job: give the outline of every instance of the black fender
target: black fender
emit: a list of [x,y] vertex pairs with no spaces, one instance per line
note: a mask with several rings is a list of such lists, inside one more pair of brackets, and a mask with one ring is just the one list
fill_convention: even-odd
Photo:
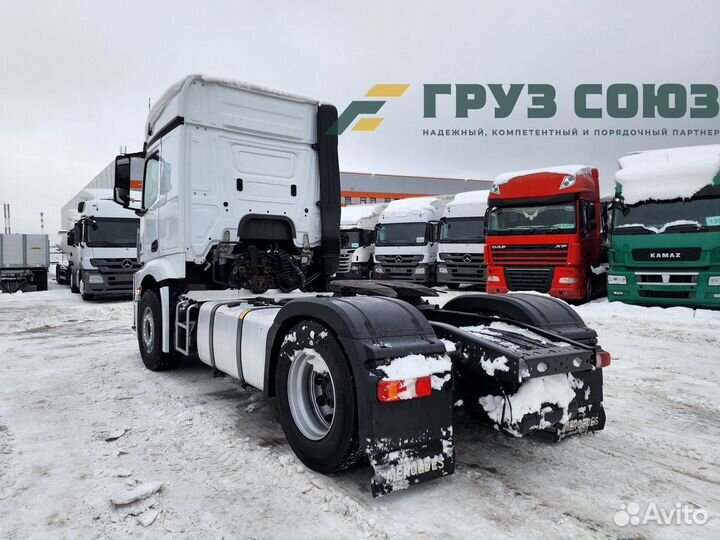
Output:
[[270,396],[275,395],[274,381],[277,353],[288,328],[302,320],[320,321],[336,335],[347,356],[353,377],[356,393],[360,448],[366,452],[375,471],[373,493],[377,495],[389,492],[401,485],[416,483],[452,473],[454,469],[454,451],[452,441],[452,379],[448,376],[440,388],[434,388],[430,396],[387,403],[379,402],[377,395],[378,382],[384,374],[376,368],[390,360],[411,354],[430,355],[444,354],[446,350],[423,315],[412,304],[393,298],[364,296],[346,297],[324,297],[293,299],[281,308],[268,335],[266,355],[265,393]]
[[589,345],[597,345],[597,333],[586,325],[582,319],[573,308],[561,300],[546,296],[519,293],[496,295],[478,293],[459,296],[448,301],[442,308],[447,310],[483,314],[495,314],[551,331],[570,339]]

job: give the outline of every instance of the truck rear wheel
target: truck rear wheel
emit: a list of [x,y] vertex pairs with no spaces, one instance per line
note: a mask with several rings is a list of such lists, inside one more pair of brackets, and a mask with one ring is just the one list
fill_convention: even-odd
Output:
[[143,292],[139,303],[138,312],[137,334],[139,347],[145,367],[152,371],[161,371],[175,368],[179,363],[180,357],[171,353],[162,352],[162,312],[160,299],[156,291],[149,289]]
[[297,324],[289,330],[280,349],[276,373],[276,384],[281,422],[290,446],[301,461],[310,468],[321,473],[330,473],[350,467],[362,458],[358,443],[356,398],[352,376],[346,356],[337,339],[324,325],[313,321],[305,321]]

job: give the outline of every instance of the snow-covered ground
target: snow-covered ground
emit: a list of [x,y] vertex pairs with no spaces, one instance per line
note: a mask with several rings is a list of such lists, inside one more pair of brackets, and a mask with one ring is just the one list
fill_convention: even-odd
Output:
[[[56,286],[47,292],[0,296],[0,538],[319,538],[720,538],[720,312],[649,309],[597,301],[577,309],[599,334],[602,345],[613,354],[613,365],[604,372],[608,422],[605,431],[554,443],[542,437],[514,440],[477,424],[459,411],[456,418],[457,471],[454,476],[375,500],[369,495],[367,465],[329,478],[304,469],[289,449],[278,421],[275,403],[225,377],[215,379],[210,368],[192,362],[173,372],[158,374],[143,369],[130,323],[131,302],[84,303],[67,289]],[[705,525],[616,525],[614,514],[634,502],[643,514],[649,503],[668,513],[681,504],[703,509],[711,516]],[[160,490],[136,503],[113,505],[132,491],[155,490],[162,483]]]

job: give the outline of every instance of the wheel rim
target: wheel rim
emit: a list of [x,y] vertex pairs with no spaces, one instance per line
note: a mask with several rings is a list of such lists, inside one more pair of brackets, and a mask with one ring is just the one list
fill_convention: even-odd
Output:
[[84,295],[85,293],[85,291],[84,280],[81,279],[79,283],[79,287],[80,293]]
[[141,333],[142,339],[145,349],[148,353],[151,353],[154,347],[154,321],[151,309],[147,306],[142,315]]
[[335,393],[334,382],[324,359],[315,351],[306,349],[297,352],[291,363],[287,384],[289,406],[296,426],[306,438],[316,441],[321,439],[327,435],[333,424],[335,409]]

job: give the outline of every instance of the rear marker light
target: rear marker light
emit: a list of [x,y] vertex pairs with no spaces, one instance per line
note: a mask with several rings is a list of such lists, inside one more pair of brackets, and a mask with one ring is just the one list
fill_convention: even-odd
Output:
[[377,397],[380,402],[389,402],[426,397],[432,394],[432,383],[431,376],[423,376],[423,377],[398,380],[388,380],[384,379],[379,381],[377,387]]
[[609,352],[601,350],[596,352],[595,359],[595,364],[597,368],[603,368],[609,366],[611,363],[611,356]]

